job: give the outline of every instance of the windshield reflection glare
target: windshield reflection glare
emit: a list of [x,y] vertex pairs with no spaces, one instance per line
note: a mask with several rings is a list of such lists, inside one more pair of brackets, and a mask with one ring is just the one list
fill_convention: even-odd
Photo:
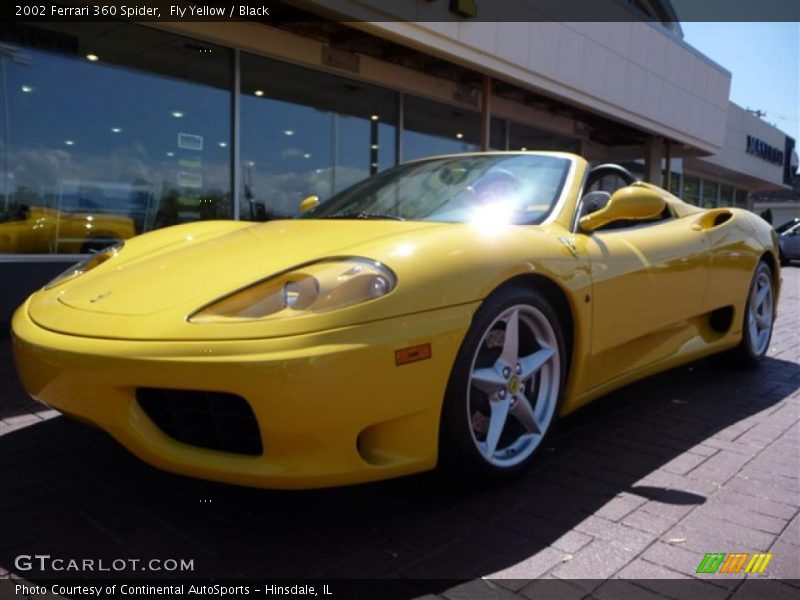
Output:
[[466,222],[498,222],[516,224],[531,224],[541,222],[559,198],[570,166],[570,159],[549,154],[500,154],[466,155],[418,161],[401,165],[359,183],[332,197],[307,213],[301,218],[363,218],[434,221],[459,223]]

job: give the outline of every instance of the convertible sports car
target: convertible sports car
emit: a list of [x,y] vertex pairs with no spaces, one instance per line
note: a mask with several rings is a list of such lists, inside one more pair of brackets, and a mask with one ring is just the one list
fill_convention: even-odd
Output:
[[453,155],[406,163],[357,184],[322,203],[306,198],[301,218],[258,223],[223,221],[185,224],[138,236],[81,262],[32,295],[13,317],[14,350],[21,380],[32,396],[67,414],[101,427],[141,458],[161,468],[193,476],[246,485],[279,488],[318,487],[376,480],[441,467],[472,480],[505,478],[529,465],[557,418],[612,390],[647,375],[714,353],[730,350],[733,362],[755,365],[769,349],[780,281],[775,231],[755,214],[733,208],[699,209],[611,164],[592,168],[582,157],[563,153],[512,152]]

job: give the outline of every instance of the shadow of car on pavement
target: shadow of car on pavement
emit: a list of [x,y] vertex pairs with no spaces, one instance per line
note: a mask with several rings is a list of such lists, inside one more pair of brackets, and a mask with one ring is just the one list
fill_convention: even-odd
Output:
[[15,556],[39,554],[70,558],[164,557],[194,559],[192,573],[111,572],[100,576],[148,578],[180,577],[230,579],[245,577],[276,580],[316,578],[327,581],[341,578],[409,580],[392,587],[395,597],[410,597],[443,589],[443,581],[482,578],[530,559],[555,544],[563,555],[583,541],[573,528],[617,498],[635,508],[649,502],[651,512],[676,519],[705,501],[711,483],[682,477],[660,467],[687,453],[701,455],[711,439],[724,448],[741,422],[784,401],[799,385],[790,378],[771,377],[797,365],[768,357],[757,371],[734,371],[710,360],[690,364],[625,387],[562,420],[532,468],[515,482],[484,489],[457,488],[433,473],[373,484],[316,491],[287,492],[250,489],[196,480],[159,471],[139,461],[102,432],[60,417],[14,431],[0,437],[1,509],[5,515],[0,550],[0,568],[31,581],[89,577],[85,574],[22,572],[15,567]]

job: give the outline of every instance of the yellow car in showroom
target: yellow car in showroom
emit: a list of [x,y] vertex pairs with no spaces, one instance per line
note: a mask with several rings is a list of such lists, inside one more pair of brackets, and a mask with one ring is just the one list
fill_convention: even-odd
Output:
[[727,350],[738,363],[755,364],[768,352],[780,283],[776,237],[770,225],[752,213],[734,208],[699,209],[611,164],[592,167],[581,157],[564,153],[511,152],[450,155],[406,163],[360,182],[322,203],[306,198],[301,218],[258,223],[223,221],[184,224],[141,235],[90,257],[33,294],[16,313],[12,322],[16,365],[29,394],[66,414],[101,427],[139,457],[160,468],[200,478],[268,488],[308,488],[364,482],[424,471],[439,466],[472,479],[502,479],[529,466],[557,418],[622,385],[703,356]]
[[62,211],[40,206],[29,206],[25,204],[17,204],[5,211],[0,211],[0,253],[85,253],[96,252],[105,248],[111,243],[135,236],[135,228],[133,220],[127,216],[111,214]]

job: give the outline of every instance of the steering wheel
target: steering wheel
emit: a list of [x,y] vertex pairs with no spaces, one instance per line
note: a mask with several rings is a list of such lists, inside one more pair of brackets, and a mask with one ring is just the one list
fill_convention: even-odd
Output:
[[478,203],[484,205],[512,198],[522,188],[519,179],[505,169],[496,169],[482,176],[471,186]]
[[607,163],[596,166],[591,169],[587,178],[584,190],[589,190],[594,183],[605,177],[614,175],[620,178],[624,181],[626,186],[631,184],[638,180],[626,169],[616,164]]

